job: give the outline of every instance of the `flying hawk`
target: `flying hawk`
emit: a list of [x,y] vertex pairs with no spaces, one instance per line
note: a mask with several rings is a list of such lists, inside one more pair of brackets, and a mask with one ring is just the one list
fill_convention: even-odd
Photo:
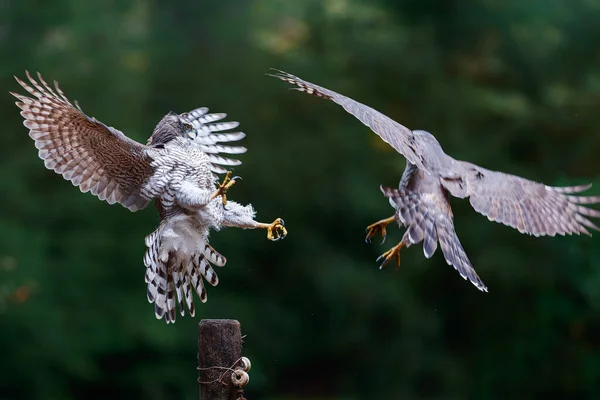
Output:
[[[15,103],[21,110],[24,122],[46,167],[60,174],[83,192],[89,192],[110,204],[118,203],[132,211],[144,209],[153,199],[160,216],[160,225],[145,240],[147,250],[144,256],[148,301],[155,304],[155,314],[158,319],[164,318],[167,323],[175,322],[177,301],[182,317],[186,307],[192,317],[195,313],[193,291],[206,303],[207,296],[202,277],[214,287],[219,282],[212,265],[224,266],[227,260],[208,243],[209,231],[229,227],[249,229],[266,228],[269,241],[285,237],[287,233],[282,219],[278,218],[270,224],[255,221],[255,211],[251,205],[243,205],[226,199],[226,192],[236,181],[223,166],[240,165],[240,161],[224,157],[219,153],[238,154],[246,152],[245,147],[220,144],[241,140],[246,135],[241,132],[218,133],[238,127],[238,122],[218,122],[227,116],[222,113],[209,114],[207,108],[199,108],[184,114],[168,113],[158,124],[145,145],[132,140],[118,130],[84,114],[76,101],[74,106],[55,83],[52,89],[38,72],[38,82],[26,71],[29,84],[15,77],[17,81],[32,97],[10,92],[19,100]],[[216,186],[217,174],[226,173],[223,182]]]
[[512,175],[485,169],[469,162],[455,160],[446,154],[434,136],[423,130],[411,130],[373,109],[347,97],[277,69],[275,74],[269,75],[295,85],[294,89],[335,102],[370,128],[387,143],[406,158],[406,167],[397,188],[381,187],[381,191],[396,211],[393,216],[381,220],[367,227],[367,242],[380,232],[385,240],[387,226],[394,221],[407,228],[400,242],[378,258],[384,266],[393,259],[400,265],[400,249],[422,242],[425,256],[429,259],[437,249],[438,241],[447,263],[455,268],[464,279],[469,279],[478,289],[487,292],[487,288],[474,270],[454,230],[453,215],[448,199],[449,195],[461,198],[469,198],[473,208],[491,221],[499,222],[516,229],[520,232],[536,236],[575,234],[583,233],[591,236],[589,229],[600,230],[589,218],[600,218],[600,211],[582,205],[600,203],[600,196],[578,196],[572,195],[589,189],[591,185],[564,187],[553,187]]

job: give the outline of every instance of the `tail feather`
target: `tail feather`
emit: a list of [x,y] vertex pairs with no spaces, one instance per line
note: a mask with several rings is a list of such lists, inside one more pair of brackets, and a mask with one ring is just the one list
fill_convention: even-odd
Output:
[[425,257],[430,258],[435,252],[439,243],[446,262],[455,268],[464,279],[468,279],[480,290],[487,292],[488,290],[479,277],[472,266],[455,232],[449,204],[446,210],[439,203],[440,196],[433,194],[423,194],[406,190],[400,190],[382,186],[381,189],[385,197],[390,199],[396,209],[396,216],[403,224],[408,226],[404,239],[410,244],[416,244],[423,241],[423,249]]
[[465,280],[468,279],[481,291],[487,292],[488,290],[473,268],[457,236],[451,221],[447,220],[441,220],[436,223],[437,231],[442,251],[446,260],[447,264],[453,266]]
[[200,255],[197,265],[200,273],[212,286],[216,286],[218,283],[218,277],[216,273],[212,267],[207,259],[202,255]]
[[424,201],[419,193],[406,190],[402,190],[381,186],[381,190],[385,197],[389,198],[395,205],[397,218],[408,227],[406,234],[410,244],[416,244],[423,241],[424,254],[428,259],[436,252],[438,239],[435,227],[436,214],[435,209],[431,209],[429,205]]
[[158,264],[158,248],[157,243],[158,229],[145,238],[145,243],[148,248],[144,256],[144,265],[147,267],[146,270],[145,282],[148,283],[153,281],[155,276],[155,269],[150,266]]
[[409,202],[403,204],[398,210],[399,216],[401,216],[402,222],[406,224],[410,224],[411,222],[416,220],[420,214],[419,203],[413,202]]
[[146,267],[145,278],[147,285],[147,298],[150,303],[154,303],[156,319],[163,319],[168,323],[173,323],[176,319],[177,304],[183,317],[186,307],[192,317],[196,314],[193,298],[195,292],[203,303],[207,301],[207,294],[203,279],[213,286],[218,285],[218,277],[211,264],[222,266],[226,264],[226,258],[207,243],[200,243],[196,252],[190,256],[172,249],[166,248],[162,240],[162,226],[145,238],[147,250],[144,256],[144,263]]
[[187,264],[187,272],[191,279],[192,285],[200,299],[203,303],[207,301],[207,296],[203,281],[199,273],[199,264],[195,261]]
[[426,258],[431,258],[437,249],[438,241],[438,237],[436,228],[433,219],[427,219],[424,224],[425,232],[426,232],[424,237],[423,246],[424,254]]
[[188,274],[182,269],[183,278],[184,278],[183,284],[183,288],[185,296],[186,303],[190,313],[190,316],[193,317],[195,316],[195,306],[193,300],[193,293],[192,289],[191,278],[189,274]]
[[210,245],[207,242],[204,247],[203,252],[204,256],[213,264],[220,267],[224,266],[226,262],[226,258],[223,256]]
[[412,244],[416,244],[421,242],[424,238],[426,233],[425,228],[425,222],[428,217],[428,213],[426,209],[424,210],[419,210],[409,227],[407,231],[408,238]]
[[173,271],[173,277],[175,289],[176,289],[177,301],[179,305],[181,316],[185,316],[185,311],[183,285],[183,279],[181,274],[181,270],[182,266],[180,264],[180,267]]
[[155,306],[155,314],[157,319],[161,319],[165,314],[166,309],[167,287],[167,266],[164,264],[160,264],[156,274],[154,282],[153,281],[156,291],[156,297],[154,302]]
[[168,324],[170,322],[174,323],[176,318],[175,289],[174,280],[173,276],[174,274],[173,272],[167,275],[167,286],[166,305],[165,320]]

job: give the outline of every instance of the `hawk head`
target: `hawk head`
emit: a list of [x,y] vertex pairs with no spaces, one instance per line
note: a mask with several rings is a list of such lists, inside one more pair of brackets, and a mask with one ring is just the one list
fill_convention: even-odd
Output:
[[155,128],[147,143],[148,146],[162,148],[164,145],[178,137],[185,137],[190,132],[194,130],[194,127],[190,124],[182,120],[179,115],[173,112],[170,112],[166,115],[165,115]]
[[432,158],[438,160],[442,159],[445,154],[440,144],[436,138],[430,133],[426,131],[422,130],[413,130],[412,132],[414,136],[419,138],[418,139],[416,144],[419,148],[419,154],[427,154],[430,159]]
[[426,142],[430,144],[437,145],[439,146],[439,143],[437,139],[430,133],[426,131],[422,130],[413,130],[412,132],[415,136],[419,136],[419,140]]

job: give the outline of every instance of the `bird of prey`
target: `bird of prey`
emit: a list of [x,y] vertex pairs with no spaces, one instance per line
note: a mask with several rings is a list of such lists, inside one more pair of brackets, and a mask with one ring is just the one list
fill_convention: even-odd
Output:
[[272,76],[295,85],[294,89],[335,102],[353,115],[406,158],[406,167],[397,188],[381,187],[381,191],[395,210],[394,215],[368,226],[366,241],[379,234],[385,239],[387,226],[394,221],[407,228],[400,242],[378,258],[384,266],[394,259],[399,268],[401,248],[422,242],[425,257],[430,258],[437,249],[438,241],[447,263],[455,268],[464,279],[469,279],[481,292],[488,290],[473,268],[454,230],[453,215],[448,199],[450,195],[463,199],[468,197],[473,208],[491,221],[499,222],[516,229],[520,232],[536,236],[548,235],[583,234],[591,235],[588,229],[600,230],[589,218],[600,218],[600,211],[582,205],[600,203],[600,197],[572,195],[587,190],[591,185],[563,187],[552,187],[520,177],[486,169],[468,162],[456,160],[446,154],[434,136],[423,130],[411,130],[377,111],[347,97],[284,72],[276,70]]
[[[143,209],[154,199],[160,218],[160,225],[144,240],[147,247],[144,259],[148,301],[155,305],[155,314],[158,319],[164,318],[167,323],[175,322],[177,303],[183,317],[186,305],[191,317],[195,312],[192,292],[196,292],[202,302],[207,300],[203,278],[214,287],[219,282],[212,265],[223,267],[227,260],[208,243],[209,231],[229,227],[249,229],[266,228],[268,240],[277,240],[287,235],[283,219],[277,218],[272,224],[255,221],[255,211],[251,205],[243,205],[226,199],[226,191],[237,181],[223,166],[240,165],[240,161],[224,157],[218,153],[239,154],[247,150],[240,146],[228,146],[220,143],[234,142],[246,137],[243,132],[218,133],[238,127],[238,122],[218,122],[227,116],[222,113],[209,114],[207,108],[199,108],[184,114],[169,113],[159,122],[145,145],[130,139],[118,130],[84,114],[76,101],[73,106],[55,81],[52,89],[38,72],[38,82],[26,71],[29,82],[14,78],[32,97],[10,92],[19,100],[15,103],[21,110],[24,122],[46,167],[60,174],[83,192],[89,192],[110,204],[118,203],[134,212]],[[226,173],[222,183],[218,184],[218,174]]]

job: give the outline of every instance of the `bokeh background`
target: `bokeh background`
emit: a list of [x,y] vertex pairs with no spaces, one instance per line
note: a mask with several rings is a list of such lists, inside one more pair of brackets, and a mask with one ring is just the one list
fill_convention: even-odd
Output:
[[[232,318],[240,320],[245,338],[244,354],[254,362],[246,395],[249,399],[433,399],[600,398],[600,237],[532,238],[490,221],[472,210],[466,201],[453,201],[457,231],[474,266],[491,291],[482,293],[446,265],[440,253],[426,261],[420,245],[403,252],[403,267],[378,270],[375,258],[401,238],[402,230],[392,229],[385,245],[363,243],[365,226],[392,213],[378,186],[397,184],[406,161],[337,105],[286,89],[288,85],[264,75],[274,66],[373,106],[407,126],[433,132],[451,156],[554,185],[600,183],[600,1],[590,0],[499,1],[489,0],[280,0],[156,1],[0,0],[0,149],[0,399],[197,399],[196,342],[197,322],[202,318]],[[134,214],[84,194],[42,165],[9,91],[21,90],[11,76],[24,76],[24,69],[42,72],[48,80],[58,79],[67,95],[89,114],[143,142],[166,111],[184,112],[203,105],[241,122],[248,150],[235,172],[245,179],[229,192],[232,199],[255,206],[262,221],[284,217],[290,234],[283,242],[268,242],[263,231],[224,230],[212,236],[212,244],[229,258],[217,288],[209,287],[208,302],[198,306],[196,318],[179,318],[174,327],[156,320],[144,286],[144,236],[154,229],[158,217],[153,207]]]

